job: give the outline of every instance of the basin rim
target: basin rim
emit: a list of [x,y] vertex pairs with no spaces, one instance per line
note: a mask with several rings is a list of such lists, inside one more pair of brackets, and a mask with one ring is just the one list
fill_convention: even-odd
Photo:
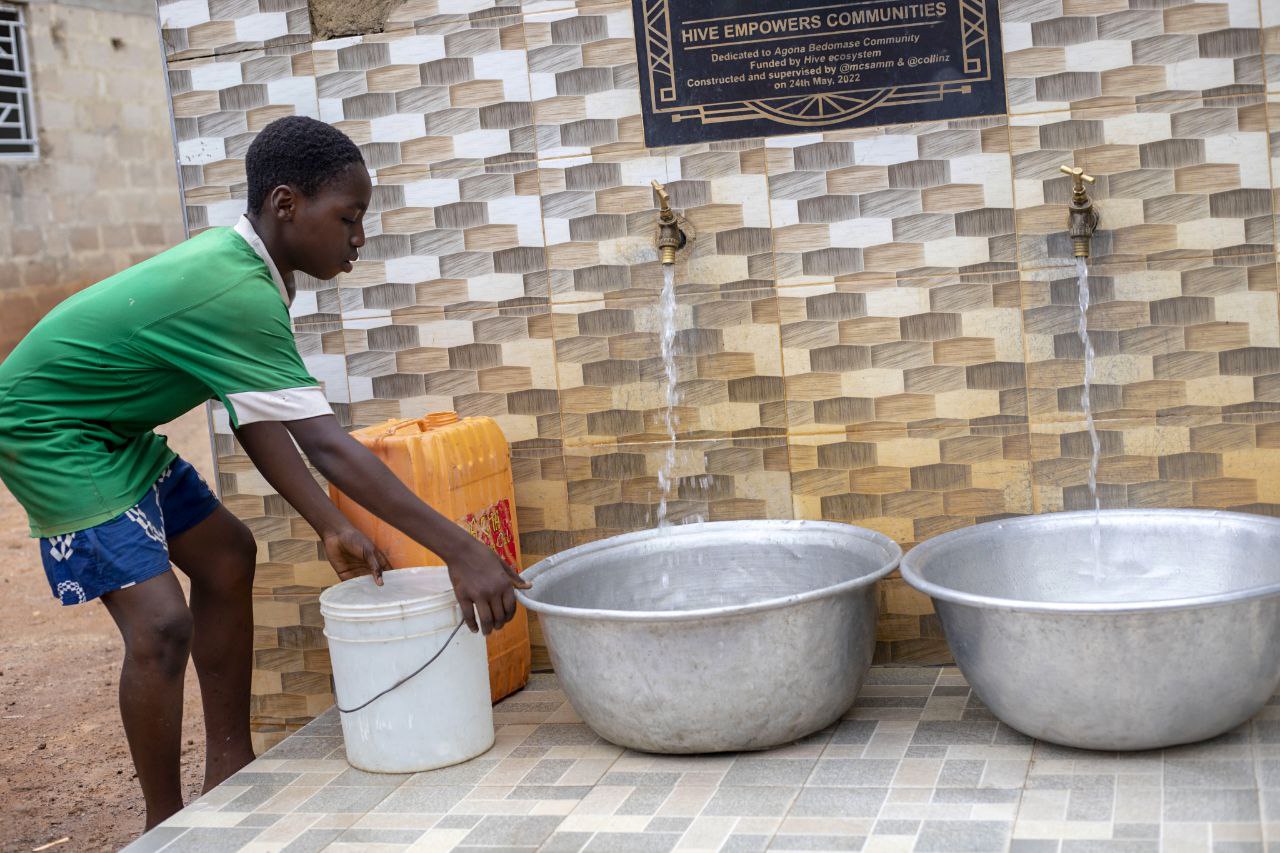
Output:
[[864,540],[880,547],[885,555],[880,568],[843,582],[802,593],[733,606],[669,611],[623,610],[569,607],[542,602],[529,596],[528,591],[516,590],[517,600],[531,611],[544,615],[578,620],[647,623],[677,622],[729,618],[783,608],[837,595],[874,584],[898,567],[902,554],[900,546],[887,536],[872,530],[844,523],[801,520],[755,520],[684,524],[629,533],[574,547],[546,558],[523,572],[521,576],[530,581],[570,560],[660,538],[692,536],[701,533],[717,533],[735,530],[755,530],[780,533],[808,531],[819,532]]
[[[1065,615],[1132,614],[1172,611],[1227,605],[1280,595],[1280,581],[1260,586],[1201,596],[1139,601],[1105,602],[1044,602],[964,592],[926,579],[918,566],[939,551],[968,538],[980,537],[1002,528],[1061,527],[1084,521],[1091,522],[1098,513],[1092,510],[1031,515],[988,522],[952,531],[927,540],[911,549],[901,560],[900,573],[912,587],[938,601],[984,609]],[[1249,513],[1199,509],[1156,509],[1105,509],[1100,511],[1104,525],[1107,518],[1181,518],[1187,521],[1234,521],[1260,527],[1271,527],[1280,542],[1280,519]]]

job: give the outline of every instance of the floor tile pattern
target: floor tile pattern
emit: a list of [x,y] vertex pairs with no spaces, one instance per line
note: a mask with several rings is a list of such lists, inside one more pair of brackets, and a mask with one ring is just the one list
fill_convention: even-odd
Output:
[[362,773],[346,765],[336,711],[330,710],[128,849],[133,853],[148,851],[499,851],[875,851],[1262,851],[1280,839],[1280,695],[1256,719],[1210,742],[1144,753],[1087,753],[1032,740],[994,720],[955,668],[875,668],[851,711],[839,723],[800,742],[764,753],[680,757],[636,754],[604,742],[578,720],[553,676],[544,675],[496,708],[497,742],[490,752],[466,764],[431,772],[399,776]]

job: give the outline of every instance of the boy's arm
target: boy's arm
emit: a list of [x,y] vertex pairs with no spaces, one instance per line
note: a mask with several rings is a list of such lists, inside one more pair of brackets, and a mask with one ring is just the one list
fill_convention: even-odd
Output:
[[[320,473],[362,506],[444,559],[467,625],[486,633],[512,619],[516,606],[513,588],[527,588],[527,584],[486,546],[420,500],[393,475],[378,458],[347,433],[331,415],[281,423],[268,421],[245,424],[237,433],[248,454],[269,481],[300,513],[313,512],[321,524],[336,524],[341,515],[315,483],[298,456],[290,434]],[[319,509],[316,494],[328,505],[329,509]],[[294,503],[295,494],[308,510]]]
[[297,451],[286,429],[280,423],[271,423],[260,429],[257,424],[248,425],[248,431],[237,431],[237,437],[255,465],[277,492],[293,506],[320,536],[328,559],[342,581],[371,572],[376,584],[382,585],[382,572],[391,568],[384,554],[341,513],[315,481]]

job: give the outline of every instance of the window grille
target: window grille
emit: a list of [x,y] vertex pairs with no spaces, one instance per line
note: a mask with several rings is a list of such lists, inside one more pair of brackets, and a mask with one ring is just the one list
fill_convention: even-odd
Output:
[[0,1],[0,157],[33,156],[37,154],[37,140],[32,104],[29,61],[26,43],[23,7]]

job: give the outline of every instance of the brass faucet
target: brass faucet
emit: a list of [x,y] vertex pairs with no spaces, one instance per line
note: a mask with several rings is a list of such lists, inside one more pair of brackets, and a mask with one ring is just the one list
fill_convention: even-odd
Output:
[[676,252],[685,245],[686,236],[680,227],[679,219],[669,204],[669,196],[662,184],[653,179],[651,183],[659,202],[657,241],[661,263],[665,265],[671,265],[675,263]]
[[1087,259],[1090,255],[1090,242],[1099,222],[1099,212],[1094,206],[1086,191],[1085,182],[1093,183],[1095,178],[1084,173],[1083,168],[1061,165],[1060,171],[1072,177],[1073,186],[1068,215],[1068,230],[1072,240],[1074,257]]

